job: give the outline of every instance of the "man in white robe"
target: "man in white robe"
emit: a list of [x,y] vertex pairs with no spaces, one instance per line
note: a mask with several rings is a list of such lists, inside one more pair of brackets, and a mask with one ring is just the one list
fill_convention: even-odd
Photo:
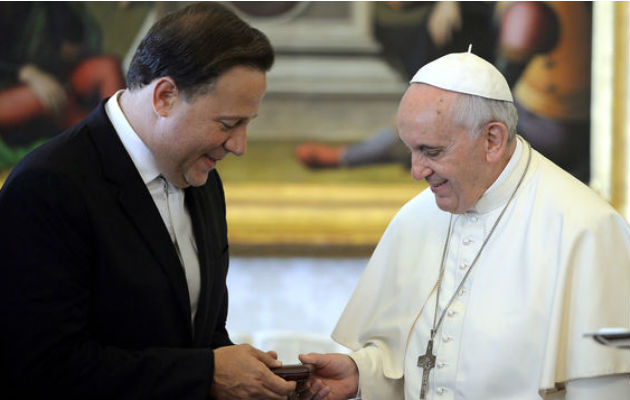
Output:
[[399,107],[398,125],[401,138],[411,150],[413,178],[426,180],[430,187],[408,202],[393,219],[379,243],[334,332],[333,339],[355,351],[350,354],[302,354],[301,361],[316,365],[309,391],[302,394],[303,399],[342,399],[354,397],[359,390],[363,399],[375,400],[414,399],[624,399],[630,398],[630,352],[603,346],[582,335],[606,327],[630,328],[630,232],[627,222],[593,191],[535,151],[515,132],[516,116],[509,87],[499,72],[490,64],[469,52],[447,55],[425,66],[416,74]]

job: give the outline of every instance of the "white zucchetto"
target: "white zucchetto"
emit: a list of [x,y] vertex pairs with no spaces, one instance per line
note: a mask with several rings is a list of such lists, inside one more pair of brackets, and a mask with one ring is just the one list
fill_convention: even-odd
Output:
[[491,99],[513,102],[513,98],[508,84],[503,75],[492,64],[478,56],[469,52],[463,53],[452,53],[439,58],[425,65],[415,74],[409,83],[425,83],[446,90],[479,96]]

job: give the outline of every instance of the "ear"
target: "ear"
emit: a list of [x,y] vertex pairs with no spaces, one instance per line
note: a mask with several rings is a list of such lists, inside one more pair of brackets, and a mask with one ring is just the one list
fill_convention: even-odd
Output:
[[500,122],[492,122],[486,125],[484,133],[484,140],[486,155],[486,162],[494,163],[502,159],[503,155],[507,152],[509,135],[506,125]]
[[179,95],[179,91],[173,79],[169,77],[162,77],[157,79],[154,85],[153,92],[152,102],[155,113],[163,117],[168,116],[174,105]]

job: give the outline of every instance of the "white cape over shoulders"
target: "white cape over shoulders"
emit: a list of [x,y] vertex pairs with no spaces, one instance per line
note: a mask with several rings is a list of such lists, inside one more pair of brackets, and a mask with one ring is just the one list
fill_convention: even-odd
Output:
[[[502,348],[535,355],[533,374],[539,393],[552,392],[568,380],[630,372],[630,360],[626,355],[583,338],[582,334],[607,326],[630,327],[630,232],[624,219],[587,187],[532,149],[532,161],[522,184],[478,262],[464,332],[478,333],[466,336],[461,357],[471,359],[490,354],[484,361],[491,368],[477,368],[478,382],[463,383],[470,385],[484,385],[484,380],[501,380],[502,365],[509,366],[506,373],[520,362]],[[362,393],[366,399],[401,399],[405,353],[412,328],[435,289],[450,214],[439,209],[430,190],[425,190],[403,206],[385,231],[333,333],[334,340],[356,352],[352,355],[360,368]],[[523,170],[522,163],[528,152],[524,151],[516,171]],[[514,184],[514,177],[508,177],[502,185]],[[510,315],[498,324],[496,315]],[[491,207],[480,212],[497,212]]]

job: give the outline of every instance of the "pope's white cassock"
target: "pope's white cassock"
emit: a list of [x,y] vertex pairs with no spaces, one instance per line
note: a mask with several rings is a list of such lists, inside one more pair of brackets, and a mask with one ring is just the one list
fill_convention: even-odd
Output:
[[[564,398],[563,387],[572,380],[629,373],[630,355],[627,351],[600,345],[582,335],[606,327],[630,327],[630,233],[627,223],[610,206],[587,187],[535,151],[518,136],[516,150],[503,172],[470,211],[453,217],[452,233],[446,255],[439,316],[462,279],[523,174],[524,179],[462,288],[448,309],[434,342],[435,365],[429,376],[427,399],[471,399],[475,400],[508,399]],[[438,277],[451,214],[439,209],[432,193],[427,189],[407,203],[392,220],[375,251],[333,334],[335,340],[355,351],[351,356],[358,365],[363,400],[419,399],[423,370],[417,364],[419,356],[425,353],[433,323]],[[525,173],[530,152],[531,162]]]

